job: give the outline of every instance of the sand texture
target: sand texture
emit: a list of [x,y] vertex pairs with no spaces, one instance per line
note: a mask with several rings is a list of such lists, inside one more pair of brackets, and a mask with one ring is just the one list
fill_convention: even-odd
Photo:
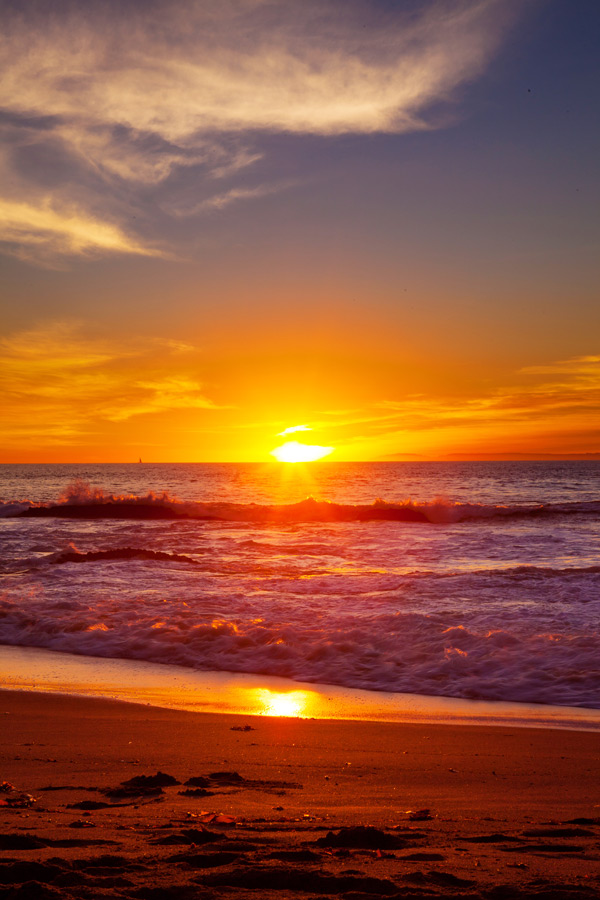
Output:
[[359,723],[189,713],[114,702],[36,693],[2,691],[0,699],[0,859],[0,897],[42,900],[53,898],[131,898],[177,900],[197,898],[420,898],[539,898],[557,900],[600,898],[600,733],[522,729]]

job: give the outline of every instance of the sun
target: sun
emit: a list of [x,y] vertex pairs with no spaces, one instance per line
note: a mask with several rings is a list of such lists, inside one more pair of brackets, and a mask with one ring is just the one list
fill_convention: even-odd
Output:
[[288,441],[270,452],[278,461],[291,463],[306,462],[317,460],[322,458],[333,452],[334,448],[317,445],[311,445],[305,444],[295,441]]

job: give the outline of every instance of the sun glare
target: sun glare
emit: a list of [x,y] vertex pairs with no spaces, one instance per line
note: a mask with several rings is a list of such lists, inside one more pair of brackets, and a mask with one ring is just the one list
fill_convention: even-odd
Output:
[[322,458],[333,452],[334,448],[317,445],[311,445],[305,444],[295,441],[289,441],[271,451],[271,455],[281,462],[293,463],[314,461]]

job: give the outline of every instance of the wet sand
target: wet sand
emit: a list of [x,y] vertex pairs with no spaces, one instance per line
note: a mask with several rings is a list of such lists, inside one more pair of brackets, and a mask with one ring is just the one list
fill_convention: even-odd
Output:
[[365,900],[371,897],[576,898],[600,897],[600,733],[520,728],[335,721],[193,713],[98,699],[2,690],[0,694],[0,781],[8,782],[0,796],[0,896],[11,898],[151,898],[173,900],[230,897],[330,897]]
[[0,646],[0,682],[5,690],[51,692],[126,701],[146,705],[197,712],[235,714],[245,716],[283,715],[314,719],[331,719],[428,724],[562,728],[600,732],[600,710],[502,701],[490,701],[361,690],[325,684],[305,683],[275,676],[200,670],[139,660],[103,658],[76,655],[34,647]]

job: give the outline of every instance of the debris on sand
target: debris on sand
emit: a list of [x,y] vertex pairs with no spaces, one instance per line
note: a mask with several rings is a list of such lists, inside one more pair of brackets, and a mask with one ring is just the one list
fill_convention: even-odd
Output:
[[38,801],[31,794],[19,790],[11,783],[3,780],[0,784],[0,806],[15,808],[30,808]]
[[429,808],[423,808],[416,810],[407,810],[406,812],[407,816],[410,821],[422,821],[431,820],[433,817]]
[[372,826],[360,826],[343,827],[336,833],[329,831],[326,836],[317,839],[315,843],[319,846],[331,848],[343,848],[366,849],[400,849],[408,846],[408,842],[403,838],[396,835],[391,835]]
[[151,842],[158,845],[200,845],[213,842],[220,839],[221,835],[201,827],[197,828],[185,829],[177,834],[170,834]]
[[151,788],[163,787],[180,785],[182,783],[172,776],[159,771],[154,775],[141,775],[135,776],[120,784],[124,787],[136,788],[138,787],[144,790]]

